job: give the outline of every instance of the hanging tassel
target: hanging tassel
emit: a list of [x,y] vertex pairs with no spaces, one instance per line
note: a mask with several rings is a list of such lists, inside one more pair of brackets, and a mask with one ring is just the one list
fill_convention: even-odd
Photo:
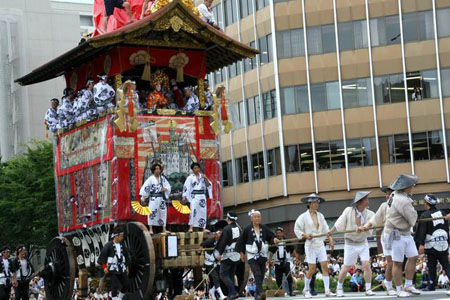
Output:
[[184,74],[183,67],[178,67],[177,70],[177,82],[184,82]]
[[151,80],[151,65],[149,60],[147,63],[146,61],[144,68],[141,78],[142,80],[150,82]]

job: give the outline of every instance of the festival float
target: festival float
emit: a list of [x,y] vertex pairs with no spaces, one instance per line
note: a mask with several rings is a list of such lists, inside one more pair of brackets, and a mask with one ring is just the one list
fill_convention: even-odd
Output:
[[[200,250],[200,243],[209,235],[202,232],[186,232],[190,208],[180,202],[184,182],[190,171],[189,167],[192,162],[199,162],[212,183],[213,191],[207,202],[207,213],[209,225],[222,218],[220,182],[219,133],[231,130],[231,123],[228,119],[224,88],[218,90],[211,110],[202,110],[205,106],[204,79],[206,75],[243,59],[254,57],[258,51],[232,39],[201,20],[191,1],[163,1],[147,16],[138,21],[81,42],[78,46],[15,81],[25,86],[64,76],[68,87],[78,90],[84,87],[86,80],[104,72],[108,75],[116,92],[115,107],[101,114],[93,120],[79,122],[68,130],[59,130],[54,136],[54,153],[59,235],[48,244],[42,275],[45,280],[46,298],[52,300],[71,300],[76,277],[81,297],[87,296],[88,278],[101,278],[103,274],[96,261],[104,244],[108,242],[113,228],[121,225],[125,230],[125,242],[131,254],[130,286],[126,299],[152,299],[155,294],[169,289],[174,295],[181,292],[184,269],[193,269],[196,282],[201,281],[204,256]],[[149,174],[152,161],[160,161],[164,166],[164,174],[172,186],[168,207],[167,222],[171,234],[150,234],[147,225],[148,207],[140,202],[139,189]],[[192,113],[168,106],[169,102],[182,104],[181,91],[183,86],[197,86],[201,109]],[[142,109],[139,104],[139,93],[143,90],[150,90],[147,101],[154,109]],[[248,269],[243,263],[237,273],[243,290],[247,281]]]

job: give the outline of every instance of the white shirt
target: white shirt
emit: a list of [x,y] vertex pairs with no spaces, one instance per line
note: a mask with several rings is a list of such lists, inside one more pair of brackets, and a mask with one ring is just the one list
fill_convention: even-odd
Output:
[[5,274],[9,275],[9,266],[10,268],[9,264],[9,260],[7,259],[3,259],[4,271]]
[[121,252],[121,248],[120,243],[114,243],[115,249],[116,249],[117,257],[118,257],[120,258],[122,254]]
[[198,6],[198,9],[202,16],[201,17],[202,20],[210,24],[216,23],[214,16],[214,15],[204,3],[203,3]]
[[449,279],[447,275],[440,274],[442,275],[439,276],[438,283],[442,285],[448,283],[449,281]]

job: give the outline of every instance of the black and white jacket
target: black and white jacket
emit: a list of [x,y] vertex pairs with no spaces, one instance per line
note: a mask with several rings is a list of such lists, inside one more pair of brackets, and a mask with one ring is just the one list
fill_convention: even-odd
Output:
[[3,258],[0,258],[0,285],[10,285],[11,281],[11,277],[12,278],[15,271],[16,271],[14,267],[14,263],[12,259],[8,259],[8,266],[6,269],[5,264]]
[[[216,257],[216,253],[215,249],[211,249],[213,250],[209,250],[205,251],[205,265],[208,266],[217,266],[219,263]],[[213,239],[209,239],[201,243],[201,247],[206,248],[215,248],[217,244],[217,241],[214,237]]]
[[[420,245],[424,245],[425,249],[429,249],[433,248],[438,251],[447,251],[449,246],[449,222],[444,219],[425,222],[418,222],[417,229],[415,235],[415,239],[416,243]],[[443,212],[434,207],[422,213],[419,219],[432,218],[436,218],[446,216]]]
[[270,247],[269,250],[273,255],[273,263],[276,265],[283,265],[284,263],[288,263],[293,261],[293,253],[295,249],[294,246],[289,245],[287,246],[280,244],[279,245]]
[[25,273],[22,269],[21,261],[17,256],[14,260],[13,265],[14,263],[14,269],[16,273],[16,277],[19,282],[29,282],[31,279],[34,272],[34,269],[29,259],[25,258],[26,264],[26,269]]
[[111,274],[118,274],[125,273],[129,264],[131,260],[129,253],[124,243],[120,243],[121,251],[120,256],[117,252],[114,241],[110,241],[104,246],[101,252],[97,261],[99,264],[107,267]]
[[222,232],[221,236],[217,242],[216,249],[222,257],[222,261],[230,260],[231,261],[236,262],[240,260],[240,255],[236,248],[236,244],[238,240],[241,235],[241,231],[238,225],[234,222],[225,227]]
[[260,224],[260,231],[258,236],[255,231],[252,224],[245,227],[241,236],[238,241],[237,246],[238,251],[242,253],[247,253],[248,260],[254,259],[256,260],[260,258],[267,259],[268,255],[269,248],[269,244],[273,244],[275,235],[268,227],[263,224]]

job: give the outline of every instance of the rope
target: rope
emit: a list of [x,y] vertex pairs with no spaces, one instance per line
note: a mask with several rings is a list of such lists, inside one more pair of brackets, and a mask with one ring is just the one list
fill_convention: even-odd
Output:
[[[282,245],[285,246],[302,244],[306,242],[306,240],[299,238],[293,238],[289,239],[286,239],[282,240],[277,244],[270,244],[269,247]],[[428,222],[432,221],[445,219],[445,215],[441,217],[429,218],[420,219],[415,222],[417,223]],[[179,252],[206,251],[212,251],[216,248],[198,248],[200,249],[183,250],[179,250]],[[329,233],[330,236],[350,233],[354,233],[357,231],[353,230],[347,230],[345,231],[337,231],[330,234]],[[313,235],[311,239],[323,237],[325,237],[329,234],[320,234],[316,235]],[[383,229],[384,225],[380,226],[375,226],[368,228],[368,230]],[[339,236],[338,239],[340,238]]]

